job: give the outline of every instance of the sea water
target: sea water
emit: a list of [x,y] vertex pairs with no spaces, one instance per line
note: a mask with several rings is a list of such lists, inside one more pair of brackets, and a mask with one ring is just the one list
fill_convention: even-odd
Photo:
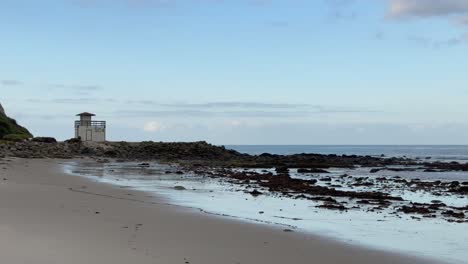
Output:
[[240,152],[254,155],[258,155],[264,153],[287,155],[305,153],[313,153],[326,155],[331,154],[344,155],[379,156],[383,155],[389,157],[404,157],[424,159],[429,156],[432,160],[449,161],[453,161],[468,162],[468,145],[419,145],[415,146],[409,145],[227,145],[226,147]]

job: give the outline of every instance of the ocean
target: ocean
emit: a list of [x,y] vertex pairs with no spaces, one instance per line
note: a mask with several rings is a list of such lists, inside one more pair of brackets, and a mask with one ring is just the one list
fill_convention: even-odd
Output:
[[424,159],[430,156],[432,160],[449,161],[453,161],[468,162],[468,145],[227,145],[226,148],[235,150],[239,152],[254,155],[258,155],[265,153],[284,155],[307,153],[323,154],[327,155],[331,154],[342,155],[361,155],[395,157],[404,157]]

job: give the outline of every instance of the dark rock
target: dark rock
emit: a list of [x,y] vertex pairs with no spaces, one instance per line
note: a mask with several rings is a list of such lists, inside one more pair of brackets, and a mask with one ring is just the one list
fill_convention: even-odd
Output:
[[361,200],[356,202],[358,204],[370,204],[370,201],[366,200]]
[[111,157],[114,158],[119,156],[119,152],[115,150],[107,150],[102,154],[107,157]]
[[289,169],[290,168],[286,167],[282,166],[284,167],[279,167],[275,168],[276,173],[281,174],[287,174],[289,173]]
[[297,172],[302,174],[311,173],[331,173],[328,171],[323,169],[315,168],[309,169],[301,168],[297,170]]
[[332,180],[332,178],[330,177],[324,177],[326,178],[321,178],[320,181],[329,182],[333,181]]
[[423,206],[421,206],[413,204],[412,206],[405,206],[401,207],[398,211],[404,212],[406,214],[429,214],[433,212],[427,207]]
[[336,200],[331,197],[311,197],[307,199],[315,201],[321,201],[334,204],[338,204],[338,201]]
[[67,140],[66,139],[65,143],[70,144],[80,144],[83,142],[78,138],[72,138]]
[[386,168],[386,170],[396,172],[413,172],[417,170],[414,168]]
[[468,194],[468,186],[462,186],[460,187],[451,189],[451,192],[461,194]]
[[316,180],[295,179],[283,174],[277,175],[257,173],[253,173],[239,172],[227,170],[222,170],[218,172],[217,177],[235,179],[241,182],[247,180],[255,180],[261,188],[262,187],[267,188],[269,191],[286,194],[291,193],[300,193],[315,196],[347,197],[361,199],[402,201],[402,197],[394,197],[382,192],[365,192],[343,191],[321,186],[315,185]]
[[312,180],[308,180],[308,184],[314,185],[315,184],[319,181],[315,179],[310,179]]
[[57,143],[57,140],[55,138],[51,137],[36,137],[31,140],[34,142],[47,143],[52,144]]
[[316,206],[318,208],[322,208],[331,210],[335,210],[344,211],[349,209],[344,206],[340,204],[331,204],[327,203],[322,205]]
[[447,206],[443,203],[437,203],[429,205],[429,207],[428,208],[432,210],[438,210],[442,207],[443,207]]
[[82,149],[81,150],[80,154],[83,155],[92,155],[96,154],[96,151],[93,149],[89,147],[85,147]]
[[257,190],[253,190],[255,191],[249,192],[252,196],[256,197],[262,195],[263,193]]
[[370,182],[360,182],[359,183],[355,183],[352,185],[357,187],[360,186],[374,186],[374,183]]
[[442,212],[442,215],[446,216],[451,217],[462,219],[466,218],[465,217],[465,214],[462,212],[457,213],[451,210],[446,211]]

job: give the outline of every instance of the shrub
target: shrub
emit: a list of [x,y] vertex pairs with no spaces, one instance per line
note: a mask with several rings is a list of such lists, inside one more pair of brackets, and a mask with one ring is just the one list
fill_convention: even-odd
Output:
[[12,141],[17,142],[24,141],[28,139],[29,139],[29,137],[28,135],[20,134],[7,134],[9,135],[5,135],[2,139],[8,141]]
[[16,120],[12,119],[8,117],[4,114],[0,112],[0,138],[4,138],[5,136],[13,134],[14,135],[22,135],[26,138],[31,138],[32,136],[30,132],[25,128],[17,124]]

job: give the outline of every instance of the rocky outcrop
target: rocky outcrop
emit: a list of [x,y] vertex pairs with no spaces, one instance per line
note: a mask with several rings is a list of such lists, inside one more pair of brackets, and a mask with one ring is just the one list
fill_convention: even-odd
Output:
[[57,143],[57,140],[55,138],[51,137],[36,137],[31,140],[34,142],[48,143],[52,144]]
[[0,145],[0,155],[7,156],[29,158],[68,158],[81,157],[104,158],[110,158],[130,160],[151,160],[174,161],[182,161],[186,160],[197,161],[224,161],[238,158],[244,156],[235,151],[225,149],[224,147],[216,146],[203,142],[179,143],[145,142],[138,143],[120,142],[88,143],[83,143],[78,140],[69,140],[65,142],[57,142],[52,138],[36,138],[29,141],[19,142],[6,142]]
[[172,143],[168,142],[141,142],[137,143],[125,142],[83,143],[78,140],[71,140],[57,143],[51,138],[38,138],[34,140],[2,146],[4,155],[17,156],[48,157],[52,158],[68,156],[73,157],[83,157],[110,158],[130,160],[155,160],[176,162],[188,164],[209,166],[255,168],[276,168],[278,173],[288,174],[289,169],[299,168],[300,172],[317,173],[327,173],[326,168],[338,167],[343,168],[352,168],[356,166],[369,166],[374,167],[391,165],[405,165],[415,162],[407,159],[388,159],[364,156],[343,156],[333,155],[303,154],[286,156],[278,155],[264,155],[256,156],[244,154],[205,142]]
[[32,136],[32,134],[25,128],[17,124],[16,120],[13,119],[8,117],[5,113],[4,108],[3,108],[0,103],[0,139],[13,140],[21,140],[29,138],[33,137]]

